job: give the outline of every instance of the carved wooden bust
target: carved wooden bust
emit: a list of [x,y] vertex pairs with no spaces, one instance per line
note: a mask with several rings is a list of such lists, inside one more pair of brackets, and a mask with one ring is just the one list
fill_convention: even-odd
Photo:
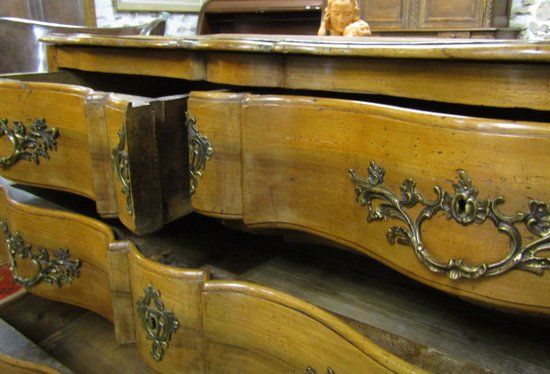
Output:
[[371,36],[370,26],[364,21],[359,18],[359,7],[356,0],[328,0],[321,22],[318,35],[352,36]]

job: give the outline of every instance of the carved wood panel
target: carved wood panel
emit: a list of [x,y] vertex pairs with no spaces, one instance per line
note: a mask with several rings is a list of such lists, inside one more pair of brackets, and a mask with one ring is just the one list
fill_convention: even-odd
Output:
[[508,27],[511,0],[500,1],[492,0],[456,0],[452,1],[446,0],[360,0],[361,15],[371,26],[376,31],[407,29],[436,29],[477,28],[500,27]]
[[389,29],[402,29],[408,27],[409,6],[410,0],[363,0],[363,6],[361,7],[362,13],[362,18],[367,20],[367,21],[371,27],[375,27],[380,26]]

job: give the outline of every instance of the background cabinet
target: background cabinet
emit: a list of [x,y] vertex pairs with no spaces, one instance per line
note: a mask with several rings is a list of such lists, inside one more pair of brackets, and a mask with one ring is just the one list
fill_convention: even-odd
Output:
[[457,1],[439,0],[361,0],[362,16],[376,31],[402,29],[462,28],[507,27],[509,22],[509,13],[511,1],[481,0],[461,0]]

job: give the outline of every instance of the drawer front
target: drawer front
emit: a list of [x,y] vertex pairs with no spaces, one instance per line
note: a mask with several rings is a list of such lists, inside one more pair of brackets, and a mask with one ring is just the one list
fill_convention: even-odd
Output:
[[410,373],[422,371],[391,355],[331,315],[310,304],[285,294],[256,285],[238,282],[232,283],[217,281],[212,281],[205,286],[205,334],[208,346],[207,355],[209,373],[256,373],[260,372],[277,373],[379,373],[396,372]]
[[190,94],[189,104],[188,121],[190,152],[190,181],[192,192],[192,206],[195,211],[208,215],[221,218],[236,219],[242,218],[242,196],[241,181],[242,177],[241,164],[242,151],[241,140],[241,105],[244,95],[238,94],[214,92],[210,93],[200,92]]
[[203,373],[207,372],[204,360],[203,316],[202,305],[202,288],[207,276],[203,271],[190,269],[186,270],[164,266],[144,258],[135,249],[128,253],[130,292],[132,296],[131,310],[127,314],[132,315],[135,331],[135,339],[139,353],[144,361],[156,371],[164,373],[180,373],[184,372]]
[[[143,359],[155,370],[164,373],[249,373],[265,372],[314,373],[326,373],[330,369],[337,373],[374,372],[422,372],[418,368],[405,362],[382,349],[333,316],[312,305],[277,291],[243,282],[229,281],[212,281],[208,279],[208,274],[198,269],[180,269],[156,263],[144,257],[130,244],[126,250],[127,258],[129,293],[132,299],[128,315],[133,315],[137,347]],[[121,248],[112,248],[111,259],[118,258],[115,263],[120,264]],[[118,298],[123,299],[125,295],[119,294]]]
[[39,296],[80,306],[93,311],[110,320],[113,320],[112,303],[107,266],[107,252],[109,244],[114,240],[113,233],[107,226],[88,218],[51,207],[40,207],[39,199],[29,194],[2,184],[0,196],[0,224],[2,231],[2,239],[0,243],[0,255],[10,266],[15,279],[26,287],[28,291]]
[[[243,220],[248,227],[291,229],[303,231],[328,239],[332,243],[362,252],[423,283],[463,297],[505,308],[538,313],[550,313],[550,298],[540,291],[548,287],[549,278],[543,275],[549,267],[546,248],[550,236],[547,228],[550,176],[546,166],[550,160],[550,131],[545,123],[524,123],[431,113],[360,102],[302,97],[249,95],[243,98],[241,118]],[[208,190],[207,181],[203,178],[197,192]],[[225,207],[217,199],[220,212]],[[204,176],[211,171],[207,163]],[[225,146],[213,142],[213,148]],[[219,96],[217,102],[223,107],[223,101]],[[189,111],[195,108],[190,100]]]
[[186,151],[187,137],[185,122],[186,97],[182,95],[156,99],[99,92],[80,86],[64,84],[64,74],[33,76],[33,80],[48,80],[56,83],[47,83],[0,80],[0,124],[3,128],[0,147],[3,176],[21,183],[63,190],[82,195],[95,200],[98,213],[104,217],[117,217],[131,230],[138,233],[152,232],[162,227],[165,223],[190,212],[189,189],[187,181],[188,156]]
[[92,166],[86,117],[86,99],[93,91],[82,87],[47,84],[27,84],[17,81],[0,81],[0,126],[2,126],[0,147],[2,175],[13,180],[39,186],[56,188],[76,193],[91,198],[95,197],[92,175]]

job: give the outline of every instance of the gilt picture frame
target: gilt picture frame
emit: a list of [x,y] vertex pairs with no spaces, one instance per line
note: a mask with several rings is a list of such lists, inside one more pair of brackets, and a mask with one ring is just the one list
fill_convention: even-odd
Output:
[[194,13],[199,12],[203,4],[207,0],[116,0],[116,7],[117,11],[160,11],[183,12],[192,12]]

